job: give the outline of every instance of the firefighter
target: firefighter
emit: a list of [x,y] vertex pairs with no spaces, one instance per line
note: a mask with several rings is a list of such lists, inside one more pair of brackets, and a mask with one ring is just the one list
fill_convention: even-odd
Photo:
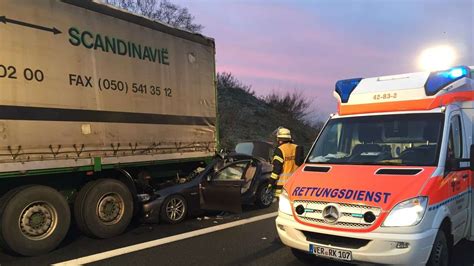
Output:
[[272,159],[273,169],[271,176],[272,183],[271,185],[275,191],[275,197],[278,197],[281,193],[283,187],[293,172],[303,163],[304,155],[303,147],[294,144],[292,139],[290,130],[280,126],[277,130],[277,135],[278,147],[275,149],[274,154]]

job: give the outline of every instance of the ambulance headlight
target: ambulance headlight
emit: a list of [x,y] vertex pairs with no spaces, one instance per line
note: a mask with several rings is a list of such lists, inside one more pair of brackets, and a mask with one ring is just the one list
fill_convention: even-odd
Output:
[[279,211],[286,214],[291,215],[292,215],[292,209],[290,201],[288,195],[287,191],[284,189],[282,189],[282,192],[279,197]]
[[428,199],[427,197],[418,197],[400,203],[395,206],[391,211],[385,220],[382,226],[390,227],[413,226],[418,224],[422,219],[426,210]]

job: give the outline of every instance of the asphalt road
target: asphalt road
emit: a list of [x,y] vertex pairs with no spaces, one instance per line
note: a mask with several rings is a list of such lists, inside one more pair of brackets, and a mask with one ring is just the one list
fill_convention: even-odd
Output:
[[[33,258],[26,258],[0,253],[0,265],[46,265],[70,260],[140,243],[172,236],[205,228],[211,228],[209,233],[143,250],[102,260],[92,263],[94,265],[233,265],[305,265],[293,257],[289,248],[282,245],[277,236],[274,224],[274,217],[214,232],[212,227],[245,219],[276,211],[276,203],[271,208],[263,210],[248,207],[241,215],[227,215],[220,217],[210,214],[208,219],[200,218],[191,218],[181,224],[175,225],[132,225],[125,234],[111,239],[103,240],[92,239],[80,235],[76,230],[72,230],[60,248],[49,254]],[[474,265],[474,243],[465,241],[456,246],[453,265]],[[321,265],[347,265],[331,261],[323,261]]]

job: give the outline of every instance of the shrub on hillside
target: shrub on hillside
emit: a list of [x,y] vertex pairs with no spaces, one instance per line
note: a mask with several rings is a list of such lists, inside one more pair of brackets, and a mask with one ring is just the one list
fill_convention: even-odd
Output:
[[[287,104],[288,108],[279,108],[268,102],[263,98],[256,97],[254,92],[250,86],[243,84],[230,73],[218,73],[217,77],[218,97],[218,117],[220,129],[220,141],[222,148],[231,149],[239,142],[253,140],[269,141],[272,142],[276,139],[272,132],[281,125],[291,129],[293,137],[296,143],[305,146],[306,152],[320,130],[306,119],[306,115],[301,114],[310,114],[309,105],[304,108],[304,103],[299,102],[301,96],[289,96],[295,97],[293,104],[291,101]],[[275,103],[282,102],[287,103],[278,98]]]

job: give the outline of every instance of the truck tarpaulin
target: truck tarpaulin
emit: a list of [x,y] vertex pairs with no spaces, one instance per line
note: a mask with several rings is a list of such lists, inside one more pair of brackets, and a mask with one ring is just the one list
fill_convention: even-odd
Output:
[[18,171],[43,168],[74,167],[93,164],[95,158],[100,157],[102,164],[124,163],[212,156],[216,145],[216,107],[214,41],[203,36],[176,29],[90,1],[25,1],[3,1],[0,5],[0,163],[0,172]]

